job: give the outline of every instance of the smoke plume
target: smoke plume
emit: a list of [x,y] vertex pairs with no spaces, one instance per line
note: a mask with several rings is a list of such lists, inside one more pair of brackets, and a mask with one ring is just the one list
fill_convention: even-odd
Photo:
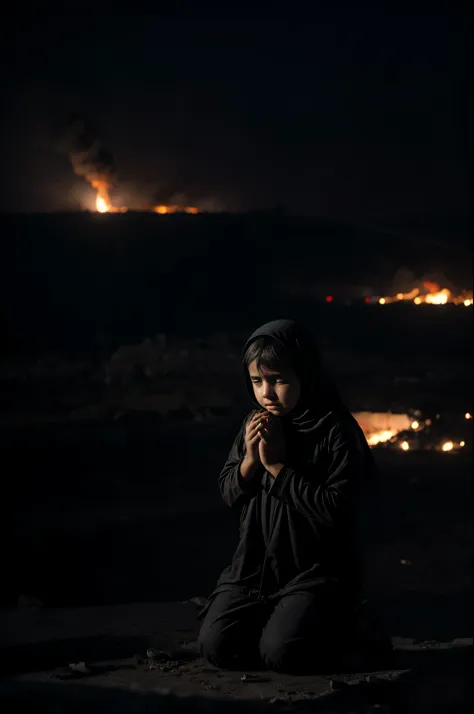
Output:
[[68,154],[74,171],[77,175],[83,177],[109,202],[108,191],[114,182],[116,175],[113,158],[110,152],[103,146],[96,126],[89,120],[78,114],[72,114],[67,120],[61,143]]

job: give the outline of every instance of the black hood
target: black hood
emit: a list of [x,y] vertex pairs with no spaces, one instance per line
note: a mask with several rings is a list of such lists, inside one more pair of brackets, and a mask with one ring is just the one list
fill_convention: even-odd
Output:
[[[282,419],[289,422],[299,431],[312,431],[327,415],[335,410],[347,411],[333,382],[322,367],[320,356],[317,346],[307,331],[293,320],[282,319],[269,322],[254,331],[243,347],[243,356],[251,342],[260,337],[268,337],[280,343],[288,352],[291,366],[295,371],[301,382],[301,397],[295,409]],[[258,408],[262,408],[255,399],[253,388],[249,375],[247,366],[243,363],[245,383],[252,401]]]

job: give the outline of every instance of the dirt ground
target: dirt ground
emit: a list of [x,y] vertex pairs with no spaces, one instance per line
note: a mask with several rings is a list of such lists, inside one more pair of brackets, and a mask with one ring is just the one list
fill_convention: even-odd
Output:
[[[33,702],[36,711],[57,711],[139,711],[196,711],[245,711],[258,711],[266,707],[273,711],[466,712],[472,692],[467,675],[472,663],[472,638],[458,638],[451,642],[420,641],[394,637],[395,659],[393,669],[373,672],[360,671],[298,677],[267,672],[223,672],[200,660],[196,646],[198,628],[196,602],[179,603],[137,603],[111,607],[51,609],[25,608],[1,612],[2,639],[8,647],[8,656],[4,648],[3,668],[7,674],[0,682],[0,701],[4,701],[3,711],[16,711]],[[152,660],[146,659],[146,650],[151,646],[162,652]],[[80,665],[74,670],[69,665],[84,662],[86,669]]]

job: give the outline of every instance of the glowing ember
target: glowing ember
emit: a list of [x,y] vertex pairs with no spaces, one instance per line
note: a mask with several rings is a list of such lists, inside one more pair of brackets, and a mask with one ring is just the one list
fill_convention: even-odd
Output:
[[442,444],[442,451],[445,452],[447,452],[453,450],[454,446],[454,444],[452,441],[448,441]]

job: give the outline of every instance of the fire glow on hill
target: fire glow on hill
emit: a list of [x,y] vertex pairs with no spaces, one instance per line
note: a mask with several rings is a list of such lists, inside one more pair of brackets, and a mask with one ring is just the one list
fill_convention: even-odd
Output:
[[[62,141],[69,155],[74,172],[85,179],[96,192],[95,205],[95,211],[102,214],[109,213],[125,213],[130,209],[126,206],[114,206],[111,197],[111,191],[116,181],[116,173],[112,156],[102,145],[95,127],[79,115],[73,115],[69,120]],[[195,214],[199,213],[199,209],[195,206],[158,204],[160,205],[151,205],[141,209],[162,215],[180,213]]]
[[[125,206],[117,207],[112,205],[109,192],[110,188],[109,184],[105,181],[96,179],[92,179],[90,182],[92,186],[97,192],[95,203],[95,208],[97,212],[102,214],[107,213],[126,213],[129,209]],[[198,208],[189,206],[173,205],[160,204],[155,206],[148,207],[147,210],[161,215],[180,213],[190,214],[194,215],[199,213]]]

